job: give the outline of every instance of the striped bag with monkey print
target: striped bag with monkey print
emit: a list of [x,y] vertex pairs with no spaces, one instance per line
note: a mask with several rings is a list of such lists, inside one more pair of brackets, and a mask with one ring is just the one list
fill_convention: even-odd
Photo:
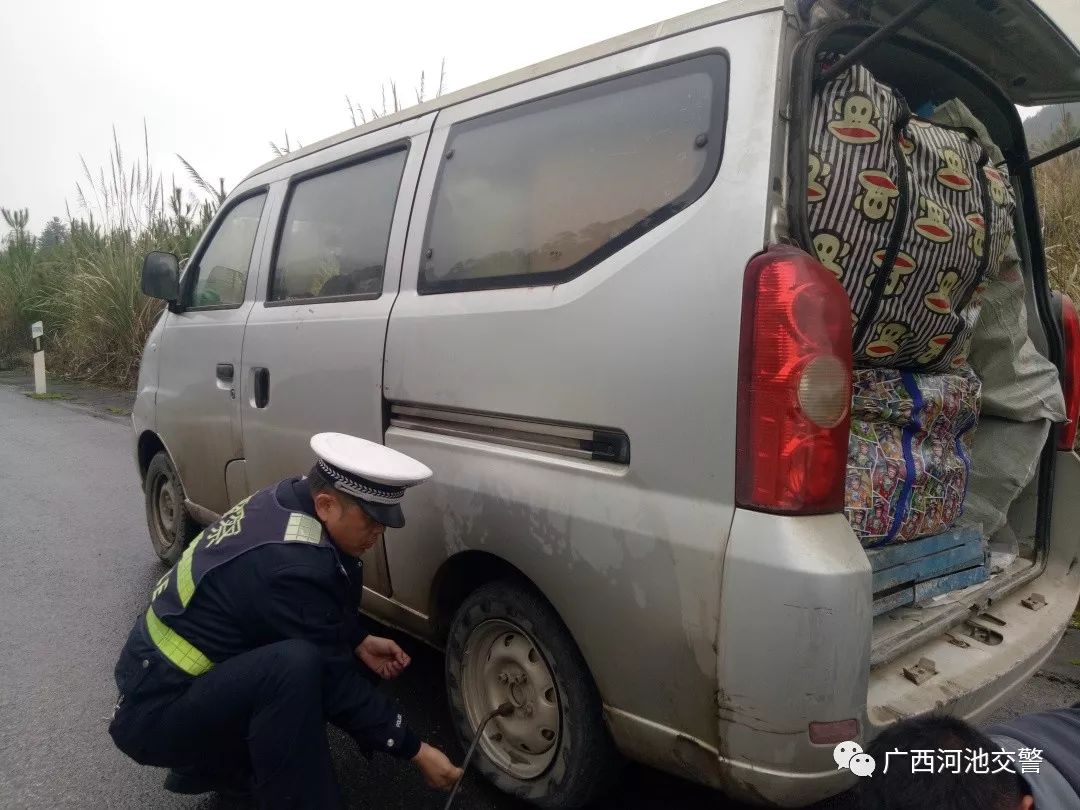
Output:
[[966,363],[971,333],[977,319],[987,278],[995,272],[1012,237],[1014,198],[1006,170],[989,166],[985,151],[972,131],[942,126],[912,116],[902,95],[876,79],[865,67],[855,65],[823,85],[813,98],[809,131],[807,220],[816,256],[842,283],[851,301],[856,366],[936,372],[958,369]]

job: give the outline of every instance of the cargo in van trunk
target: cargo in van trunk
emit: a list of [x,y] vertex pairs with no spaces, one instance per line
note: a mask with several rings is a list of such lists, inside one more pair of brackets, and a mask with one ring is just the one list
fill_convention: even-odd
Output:
[[[1021,198],[1022,182],[1009,171],[1027,153],[1016,112],[1001,89],[953,55],[948,65],[936,50],[896,35],[865,53],[853,70],[868,71],[886,91],[861,94],[867,101],[879,96],[888,109],[869,111],[868,126],[896,147],[875,152],[877,162],[859,156],[857,141],[847,137],[847,157],[837,161],[816,148],[814,105],[822,92],[821,69],[877,30],[874,26],[833,22],[805,37],[797,54],[791,150],[789,216],[797,242],[822,258],[822,233],[837,243],[821,260],[846,259],[853,277],[838,275],[852,299],[857,348],[865,346],[875,313],[859,311],[867,287],[890,290],[905,285],[914,307],[930,288],[957,271],[958,252],[924,250],[916,261],[901,245],[924,243],[889,238],[895,218],[933,214],[980,256],[987,255],[986,267],[966,280],[965,310],[957,312],[964,335],[962,350],[951,337],[941,342],[958,358],[946,365],[971,376],[982,393],[968,398],[976,406],[977,428],[960,418],[940,431],[938,444],[921,460],[911,436],[926,433],[920,395],[907,386],[909,411],[899,415],[886,404],[867,410],[866,392],[879,376],[909,377],[920,371],[918,353],[897,351],[898,369],[856,353],[857,379],[848,478],[848,518],[865,546],[910,541],[907,557],[924,562],[909,577],[956,583],[950,590],[912,588],[908,596],[896,596],[902,588],[875,592],[873,664],[883,662],[958,619],[958,604],[986,603],[980,595],[1037,574],[1046,517],[1039,501],[1044,484],[1040,471],[1052,425],[1066,418],[1058,370],[1047,356],[1045,327],[1034,304],[1046,282],[1034,278],[1031,255],[1042,247],[1032,240],[1023,210],[1009,211],[1006,231],[972,215],[979,210],[977,195],[965,203],[964,185],[954,181],[933,206],[910,201],[908,194],[931,179],[910,177],[910,144],[905,128],[917,109],[921,126],[940,127],[982,153],[977,166],[986,183],[981,202]],[[904,520],[893,508],[910,503],[913,488],[958,489],[961,507],[929,524],[931,531],[901,530]],[[983,545],[984,575],[949,580],[948,559],[958,559],[959,542],[942,549],[942,539],[956,534]],[[837,205],[832,223],[819,216],[831,184],[845,183],[836,193],[866,202],[865,194],[876,193],[886,207],[861,214]],[[893,316],[884,319],[890,340],[901,341],[918,329],[919,312],[893,309]],[[1006,234],[992,250],[978,241],[989,233]],[[888,561],[869,551],[876,580]],[[830,106],[837,117],[851,113],[845,98]],[[861,180],[870,174],[883,176],[872,193]],[[941,155],[943,171],[965,167],[962,163]],[[876,465],[887,471],[876,488],[871,470]],[[898,261],[905,264],[903,273],[882,272]],[[937,358],[927,351],[922,357],[930,367]],[[940,151],[957,151],[942,138]]]

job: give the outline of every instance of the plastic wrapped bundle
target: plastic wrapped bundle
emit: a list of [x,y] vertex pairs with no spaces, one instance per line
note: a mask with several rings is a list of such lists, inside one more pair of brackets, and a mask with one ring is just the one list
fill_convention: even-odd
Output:
[[980,405],[980,381],[968,367],[962,366],[952,373],[936,374],[906,372],[890,369],[859,369],[855,370],[846,490],[846,517],[864,546],[871,547],[903,542],[940,533],[952,526],[962,514],[970,473],[970,453]]
[[854,65],[822,86],[813,99],[809,121],[806,199],[806,249],[813,248],[822,264],[837,276],[852,302],[854,362],[857,366],[946,373],[964,366],[988,276],[997,268],[1013,233],[1014,195],[1006,168],[992,165],[975,129],[941,124],[912,115],[899,91],[877,80],[865,66]]

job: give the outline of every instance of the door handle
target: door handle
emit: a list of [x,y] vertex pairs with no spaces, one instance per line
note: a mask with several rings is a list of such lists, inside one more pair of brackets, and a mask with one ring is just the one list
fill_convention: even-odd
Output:
[[263,408],[267,406],[269,401],[269,388],[270,376],[269,369],[264,367],[258,367],[253,369],[254,373],[253,380],[254,407],[259,408]]
[[218,363],[216,367],[216,375],[218,380],[225,383],[232,383],[234,378],[234,367],[232,363]]

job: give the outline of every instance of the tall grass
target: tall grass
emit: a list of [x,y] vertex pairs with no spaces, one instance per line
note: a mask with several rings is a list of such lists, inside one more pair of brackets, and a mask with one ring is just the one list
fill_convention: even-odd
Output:
[[[28,359],[29,325],[38,319],[45,323],[49,368],[75,378],[121,386],[133,385],[142,348],[162,306],[139,292],[142,257],[151,250],[166,250],[186,259],[226,195],[223,178],[216,187],[206,181],[184,157],[177,155],[198,198],[156,169],[150,162],[149,137],[144,123],[143,152],[132,160],[125,153],[113,129],[113,145],[106,163],[95,172],[82,160],[83,177],[76,184],[77,215],[68,210],[66,224],[38,239],[26,229],[27,211],[0,209],[11,232],[0,246],[0,365]],[[390,82],[392,106],[388,107],[384,86],[381,112],[372,106],[365,110],[345,97],[353,126],[401,110],[396,83]],[[271,142],[271,150],[279,156],[301,146],[286,134],[283,146]],[[418,104],[426,98],[425,76],[422,72],[415,93]],[[435,96],[443,94],[447,70],[443,59]]]
[[115,134],[107,165],[94,174],[83,161],[83,178],[75,185],[80,215],[68,214],[66,228],[57,244],[46,246],[25,230],[25,218],[15,226],[0,257],[0,356],[19,356],[29,341],[29,324],[37,319],[45,322],[49,364],[52,369],[75,378],[122,386],[133,384],[142,347],[162,305],[140,293],[141,260],[147,251],[158,249],[188,256],[223,196],[203,181],[185,161],[185,165],[208,199],[200,202],[172,181],[166,186],[164,176],[150,164],[148,138],[144,130],[144,153],[133,160],[128,160]]
[[34,241],[26,235],[25,226],[28,219],[28,211],[0,209],[4,220],[12,230],[0,255],[0,355],[4,354],[2,347],[15,345],[21,330],[25,340],[28,340],[28,324],[34,320],[37,313],[34,305],[42,280],[42,267],[36,260]]
[[[1069,293],[1073,300],[1080,306],[1080,193],[1080,150],[1074,150],[1049,161],[1036,169],[1036,183],[1043,229],[1043,238],[1052,287]],[[1032,148],[1035,155],[1080,136],[1080,125],[1065,113],[1056,129],[1047,141]]]

